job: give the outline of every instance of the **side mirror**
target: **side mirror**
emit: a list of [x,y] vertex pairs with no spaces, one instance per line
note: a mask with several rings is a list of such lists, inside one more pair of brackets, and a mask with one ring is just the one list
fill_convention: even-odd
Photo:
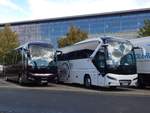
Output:
[[62,55],[62,51],[56,50],[56,55]]
[[26,53],[28,58],[32,57],[30,55],[30,54],[29,50],[24,48],[24,50]]
[[62,55],[62,51],[56,50],[54,60],[56,63],[58,59],[57,57],[60,55],[61,56]]
[[107,44],[102,44],[102,47],[107,47],[109,45]]

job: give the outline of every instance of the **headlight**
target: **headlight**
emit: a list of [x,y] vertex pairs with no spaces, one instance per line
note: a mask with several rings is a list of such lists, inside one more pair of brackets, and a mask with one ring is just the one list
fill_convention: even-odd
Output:
[[117,79],[113,77],[108,76],[106,77],[112,80],[117,80]]
[[138,77],[137,77],[132,80],[138,80]]

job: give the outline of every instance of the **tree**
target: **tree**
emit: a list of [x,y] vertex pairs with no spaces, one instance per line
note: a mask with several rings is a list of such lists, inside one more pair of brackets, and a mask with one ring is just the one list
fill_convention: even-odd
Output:
[[139,29],[138,33],[138,37],[141,37],[150,36],[150,20],[145,20],[144,22],[144,26],[143,27]]
[[58,41],[58,47],[63,47],[71,45],[80,41],[84,40],[88,38],[88,33],[80,30],[80,29],[74,26],[71,26],[68,32],[65,37],[61,37]]
[[10,25],[5,25],[4,27],[0,32],[0,63],[2,63],[3,59],[3,58],[8,52],[9,51],[17,47],[18,45],[19,47],[19,43],[18,36],[15,31],[14,33],[11,29]]

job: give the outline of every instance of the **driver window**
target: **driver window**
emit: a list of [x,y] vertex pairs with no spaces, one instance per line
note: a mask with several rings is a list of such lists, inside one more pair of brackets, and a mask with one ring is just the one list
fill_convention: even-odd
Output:
[[126,55],[121,61],[121,65],[130,65],[134,63],[133,61],[133,57],[130,53],[129,55]]

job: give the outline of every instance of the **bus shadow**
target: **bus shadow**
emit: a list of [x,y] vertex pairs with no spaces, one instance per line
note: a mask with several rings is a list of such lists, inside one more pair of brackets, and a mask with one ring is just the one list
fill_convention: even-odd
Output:
[[[133,88],[129,87],[131,88],[123,87],[111,88],[107,87],[103,87],[93,86],[89,88],[85,88],[84,85],[74,84],[60,83],[59,84],[59,85],[63,85],[74,88],[80,88],[88,90],[99,91],[104,91],[111,92],[116,91],[114,92],[127,91],[132,91],[136,89],[138,88],[132,87]],[[48,85],[39,84],[35,83],[31,83],[20,85],[18,82],[11,80],[6,81],[12,83],[21,87],[34,87],[32,88],[36,87],[35,88],[39,87],[43,88],[41,87],[45,88],[52,87],[56,87],[56,88],[60,86],[55,85],[57,84],[53,82],[49,82]],[[147,88],[146,89],[146,90],[150,90],[150,87],[149,87]],[[142,88],[141,90],[143,90]]]
[[131,91],[133,90],[126,87],[119,87],[113,88],[105,87],[101,87],[93,86],[94,91],[95,90],[102,91],[106,91],[110,92],[114,91],[118,92],[123,91]]
[[54,85],[50,83],[52,82],[50,82],[47,84],[33,83],[28,83],[20,85],[17,81],[9,80],[7,80],[7,82],[12,83],[19,86],[24,87],[57,87]]
[[150,90],[150,86],[147,86],[143,88],[134,87],[130,87],[136,90],[148,90],[146,91]]
[[105,87],[93,86],[89,88],[86,88],[82,85],[76,84],[72,84],[62,83],[60,84],[65,85],[70,87],[81,88],[89,90],[98,91],[109,91],[107,92],[115,91],[119,92],[120,91],[133,91],[133,89],[132,88],[124,87],[119,87],[113,88]]

